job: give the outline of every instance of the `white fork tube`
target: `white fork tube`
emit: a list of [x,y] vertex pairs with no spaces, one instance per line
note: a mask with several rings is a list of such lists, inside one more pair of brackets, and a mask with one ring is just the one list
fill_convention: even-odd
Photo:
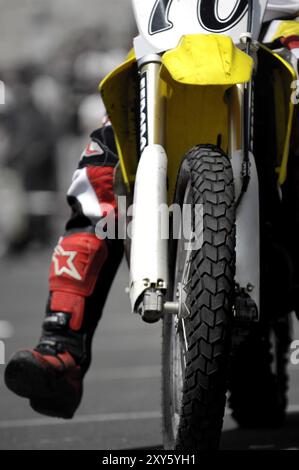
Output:
[[159,145],[150,145],[145,148],[140,160],[136,177],[134,199],[134,203],[132,227],[132,237],[130,271],[131,278],[130,287],[130,294],[131,304],[133,312],[137,312],[138,301],[147,288],[152,287],[164,290],[167,286],[168,258],[167,260],[168,240],[166,237],[162,240],[162,233],[168,226],[168,211],[160,208],[167,207],[167,193],[166,189],[167,167],[167,158],[163,147]]
[[[250,153],[251,173],[251,179],[247,190],[237,211],[236,218],[236,283],[249,294],[254,301],[260,313],[260,230],[259,207],[259,187],[257,171],[255,161],[252,153]],[[232,155],[232,165],[235,182],[236,199],[240,192],[240,176],[242,161],[242,151],[235,151]]]
[[[248,293],[255,303],[260,313],[260,218],[259,195],[259,185],[257,171],[255,161],[251,152],[250,155],[250,181],[247,190],[244,194],[240,205],[237,210],[236,219],[236,275],[235,279],[237,284]],[[242,86],[238,85],[231,91],[230,98],[231,102],[230,117],[230,132],[229,153],[231,160],[234,177],[236,195],[235,200],[239,197],[242,185],[241,173],[242,169],[243,153],[239,146],[242,145],[242,137],[240,134],[242,127],[242,123],[237,121],[242,119]]]
[[159,88],[160,84],[159,74],[161,63],[161,56],[151,55],[139,61],[140,73],[140,148],[141,157],[138,166],[135,183],[132,228],[132,236],[130,266],[130,296],[132,311],[137,313],[143,294],[151,287],[158,290],[165,291],[167,287],[168,267],[168,237],[164,236],[168,231],[169,218],[167,207],[167,157],[163,147],[164,129],[164,105]]

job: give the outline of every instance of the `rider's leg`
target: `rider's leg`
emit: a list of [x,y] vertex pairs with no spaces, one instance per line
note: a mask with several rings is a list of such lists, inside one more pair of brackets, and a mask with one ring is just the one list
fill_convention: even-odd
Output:
[[92,134],[90,143],[82,156],[67,196],[68,202],[72,209],[72,215],[66,226],[66,232],[60,239],[54,251],[51,263],[49,281],[49,297],[40,340],[36,348],[19,351],[10,359],[5,372],[5,380],[8,387],[18,395],[28,398],[33,409],[44,414],[66,418],[72,417],[80,402],[82,394],[82,380],[90,364],[92,338],[103,308],[110,286],[123,254],[123,245],[121,241],[99,239],[94,232],[97,222],[111,210],[116,215],[116,203],[113,191],[113,172],[117,161],[115,145],[111,126],[106,126]]

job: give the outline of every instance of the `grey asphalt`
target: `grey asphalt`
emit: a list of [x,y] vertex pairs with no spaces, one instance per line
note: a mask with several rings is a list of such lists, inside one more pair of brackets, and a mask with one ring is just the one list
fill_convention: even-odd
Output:
[[[31,410],[27,401],[15,396],[6,389],[3,380],[4,366],[0,365],[0,449],[95,449],[159,449],[162,445],[160,409],[161,396],[160,389],[160,378],[161,324],[147,325],[130,313],[129,300],[125,291],[128,281],[128,269],[123,263],[116,278],[94,341],[92,366],[86,378],[84,397],[75,418],[71,421],[56,420],[39,415]],[[39,335],[47,291],[47,272],[51,253],[50,249],[46,252],[37,252],[1,261],[0,266],[0,321],[8,321],[12,326],[14,331],[11,337],[5,339],[6,359],[17,349],[35,345]],[[290,407],[285,427],[277,430],[249,431],[239,430],[229,415],[225,417],[221,448],[226,449],[274,449],[299,448],[299,366],[290,366]],[[299,339],[299,327],[295,325],[294,337]]]

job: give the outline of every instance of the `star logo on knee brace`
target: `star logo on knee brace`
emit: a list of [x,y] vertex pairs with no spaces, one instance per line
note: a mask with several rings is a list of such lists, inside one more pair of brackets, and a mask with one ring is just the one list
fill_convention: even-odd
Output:
[[65,274],[77,280],[82,280],[82,277],[77,270],[74,264],[74,261],[77,255],[77,251],[65,251],[59,244],[54,251],[53,259],[55,275],[57,276],[61,276]]

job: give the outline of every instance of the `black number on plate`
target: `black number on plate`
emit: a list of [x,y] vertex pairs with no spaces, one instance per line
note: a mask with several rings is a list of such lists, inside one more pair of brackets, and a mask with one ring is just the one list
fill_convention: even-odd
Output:
[[173,28],[173,24],[169,20],[169,11],[172,1],[173,0],[157,0],[152,11],[150,19],[149,28],[149,34],[152,35],[165,31],[169,29]]
[[[235,5],[230,14],[225,18],[219,17],[219,0],[198,0],[197,9],[198,15],[198,19],[201,25],[205,30],[218,33],[226,31],[232,28],[242,20],[248,9],[248,4],[247,0],[235,0]],[[149,25],[149,34],[153,35],[173,28],[173,24],[169,19],[169,11],[173,0],[156,0],[156,2],[151,13]]]
[[247,0],[239,0],[235,1],[235,5],[230,14],[227,18],[220,18],[219,13],[219,0],[198,0],[198,17],[199,21],[203,28],[209,31],[214,32],[222,32],[230,29],[242,20],[248,9],[248,4]]

